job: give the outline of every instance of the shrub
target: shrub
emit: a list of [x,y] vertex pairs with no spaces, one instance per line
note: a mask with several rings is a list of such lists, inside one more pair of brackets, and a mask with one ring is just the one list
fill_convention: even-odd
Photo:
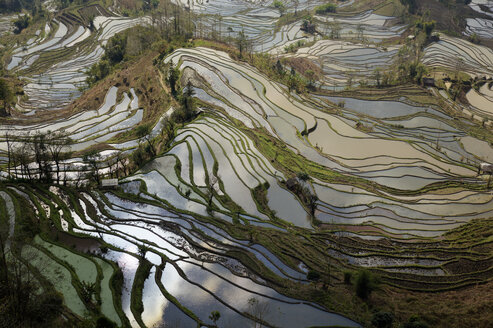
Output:
[[273,3],[273,7],[279,10],[280,16],[283,16],[286,10],[286,6],[285,5],[282,1],[278,0],[275,0]]
[[145,163],[146,159],[146,151],[145,151],[143,146],[141,145],[132,153],[131,158],[134,164],[138,167]]
[[378,328],[391,328],[394,320],[394,317],[392,313],[390,313],[381,311],[376,313],[375,313],[372,318],[372,325],[373,325]]
[[429,326],[424,322],[416,315],[412,315],[409,319],[407,323],[405,323],[400,327],[405,328],[428,328]]
[[102,59],[101,61],[93,65],[87,72],[88,77],[87,79],[87,83],[91,86],[95,84],[97,82],[103,79],[107,76],[108,76],[111,70],[111,66],[107,59]]
[[315,13],[318,14],[335,13],[336,11],[337,6],[335,4],[331,3],[327,3],[316,7],[315,9]]
[[351,272],[347,271],[345,272],[344,273],[344,283],[348,285],[350,285],[351,284],[352,274]]
[[357,278],[356,279],[356,295],[362,299],[365,300],[369,297],[372,291],[376,289],[376,283],[374,278],[371,273],[367,270],[361,270],[358,274]]
[[24,16],[19,16],[14,22],[15,29],[14,32],[15,34],[19,34],[23,29],[27,28],[30,22],[30,19],[28,15],[22,15]]
[[303,172],[299,172],[297,175],[298,179],[302,180],[303,181],[307,181],[310,177],[307,173]]
[[307,32],[305,33],[314,34],[316,31],[316,26],[313,22],[313,20],[311,16],[309,16],[304,19],[300,28],[301,30]]
[[417,5],[416,0],[400,0],[401,3],[408,8],[408,12],[412,14],[414,14],[415,13],[417,9]]
[[104,317],[99,317],[96,322],[96,328],[115,328],[118,326],[113,322],[108,319],[109,318]]
[[299,40],[295,42],[290,44],[290,45],[284,47],[285,52],[288,53],[292,53],[296,52],[297,49],[300,48],[305,45],[306,41],[304,40]]
[[474,33],[468,37],[468,39],[471,43],[478,44],[481,42],[479,35],[476,33]]
[[90,69],[85,73],[88,75],[87,82],[89,86],[93,86],[97,82],[103,79],[110,74],[114,66],[119,63],[124,59],[126,51],[127,39],[127,34],[117,34],[110,39],[105,47],[104,45],[105,53],[99,62],[92,65]]
[[317,281],[319,280],[321,276],[319,272],[312,270],[310,270],[307,275],[307,279],[313,281]]
[[127,38],[126,34],[117,34],[111,38],[110,38],[106,46],[104,46],[105,52],[105,56],[113,65],[118,63],[122,61],[125,55],[126,50]]

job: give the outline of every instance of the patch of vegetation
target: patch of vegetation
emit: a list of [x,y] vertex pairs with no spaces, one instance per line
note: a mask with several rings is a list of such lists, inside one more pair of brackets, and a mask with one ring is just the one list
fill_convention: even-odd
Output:
[[481,40],[478,34],[477,33],[473,33],[469,36],[468,37],[468,41],[470,41],[472,43],[476,44],[480,44],[481,42]]
[[415,14],[417,10],[417,4],[416,0],[400,0],[401,4],[403,4],[407,9],[410,14]]
[[42,8],[41,3],[31,0],[24,1],[18,0],[0,0],[0,13],[5,13],[20,12],[24,9],[31,12],[35,13],[41,10],[42,10]]
[[284,3],[282,1],[278,0],[274,0],[274,2],[272,4],[273,7],[279,11],[281,17],[282,16],[283,16],[286,11],[286,7]]
[[356,276],[355,287],[356,295],[365,301],[370,295],[377,287],[377,279],[373,276],[371,272],[367,270],[360,270]]
[[292,53],[296,52],[296,50],[302,47],[306,44],[306,41],[304,40],[297,40],[297,41],[292,43],[287,46],[284,47],[285,52],[288,53]]
[[14,27],[15,25],[14,33],[18,34],[22,32],[22,30],[26,29],[31,21],[31,19],[28,15],[24,14],[25,15],[20,16],[15,20],[14,21]]
[[310,15],[304,18],[301,26],[300,29],[301,30],[309,34],[315,34],[316,32],[316,25],[314,20],[312,16]]
[[309,13],[306,9],[301,11],[289,12],[286,13],[282,16],[276,21],[276,28],[277,32],[282,26],[288,25],[297,21],[300,19],[309,15]]
[[104,47],[105,53],[99,62],[93,65],[87,72],[88,77],[87,80],[88,85],[91,87],[107,76],[124,60],[128,60],[141,54],[145,51],[150,48],[155,41],[156,32],[153,29],[145,27],[138,26],[117,34],[110,39]]
[[[48,281],[43,278],[38,271],[30,265],[31,254],[22,251],[24,247],[31,244],[35,234],[39,232],[39,226],[36,216],[27,200],[10,193],[15,208],[16,224],[15,235],[10,237],[10,248],[5,247],[8,236],[8,229],[6,229],[6,218],[0,221],[0,305],[0,326],[7,327],[30,327],[34,326],[41,327],[48,327],[59,326],[65,319],[67,324],[73,327],[78,327],[78,323],[63,306],[63,298],[61,294],[55,291]],[[0,183],[0,190],[5,192],[4,185]],[[0,217],[5,216],[5,212],[0,211]],[[63,320],[61,314],[66,315]]]
[[6,116],[10,115],[10,109],[11,105],[15,100],[14,94],[12,90],[12,88],[6,79],[0,79],[0,100],[2,103],[2,107],[0,107],[0,116]]
[[142,303],[143,290],[145,281],[149,275],[150,271],[153,266],[148,260],[142,257],[139,263],[139,265],[135,274],[134,282],[132,287],[131,296],[131,310],[138,323],[145,327],[145,325],[142,320],[141,315],[144,310],[143,301]]
[[268,198],[267,196],[268,190],[270,186],[268,182],[264,182],[266,183],[260,184],[252,190],[252,194],[253,198],[257,204],[258,207],[261,212],[266,214],[272,219],[276,219],[275,215],[276,215],[275,211],[271,210],[268,204]]
[[322,14],[335,13],[337,8],[337,5],[333,3],[325,3],[327,4],[320,5],[314,8],[316,14]]
[[381,311],[379,311],[373,315],[371,322],[374,327],[379,328],[392,328],[394,320],[394,316],[392,313]]

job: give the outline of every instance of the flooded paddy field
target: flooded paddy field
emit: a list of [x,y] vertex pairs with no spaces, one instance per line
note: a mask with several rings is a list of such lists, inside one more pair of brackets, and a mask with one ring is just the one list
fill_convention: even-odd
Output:
[[[161,52],[155,49],[141,70],[151,67],[159,73],[154,85],[144,73],[123,81],[99,83],[97,106],[64,112],[73,101],[87,96],[87,70],[102,59],[110,37],[139,25],[154,26],[156,17],[117,14],[124,9],[96,6],[90,22],[65,12],[54,16],[30,39],[7,49],[6,72],[24,80],[24,96],[19,95],[14,114],[0,123],[0,222],[6,250],[30,264],[41,289],[58,291],[69,314],[80,320],[89,315],[105,317],[120,327],[333,327],[362,327],[370,321],[365,315],[350,313],[354,295],[342,299],[322,292],[332,287],[352,291],[345,274],[365,269],[381,278],[382,284],[408,291],[441,292],[489,282],[492,257],[481,233],[493,216],[491,177],[478,171],[481,162],[493,163],[493,146],[489,129],[493,115],[493,51],[485,45],[474,44],[461,38],[444,35],[423,47],[421,61],[432,72],[453,71],[460,61],[463,75],[486,81],[459,95],[460,101],[453,100],[451,85],[428,87],[409,83],[382,87],[374,72],[394,70],[396,58],[408,39],[408,29],[385,0],[374,8],[360,7],[360,1],[338,1],[335,13],[315,14],[322,1],[288,2],[283,13],[271,1],[181,1],[195,29],[190,40]],[[72,140],[65,150],[71,155],[43,167],[35,160],[24,167],[9,158],[11,145],[18,146],[37,133],[60,133]],[[296,76],[285,63],[298,60],[316,67],[321,77],[298,93],[283,78],[254,66],[254,55],[265,52],[279,60],[279,71]],[[490,38],[491,26],[486,17],[468,21],[465,33]],[[186,104],[186,92],[196,107],[190,120],[167,125]],[[241,30],[251,42],[250,53],[243,56],[231,46]],[[57,172],[56,179],[65,183],[47,185],[29,182],[43,171]],[[305,10],[318,27],[314,34],[301,30],[305,18],[293,14]],[[144,148],[155,145],[152,156],[145,157],[128,172],[126,168]],[[26,229],[31,242],[11,251],[11,246]],[[0,34],[10,32],[12,16],[0,16]],[[170,70],[178,69],[177,94],[171,96]],[[118,186],[110,189],[97,186],[102,178],[116,178]],[[470,7],[483,13],[489,2],[472,1]],[[168,98],[152,99],[154,89]],[[279,24],[285,14],[294,17],[285,24]],[[91,175],[98,175],[97,183],[90,184]],[[136,131],[145,124],[147,129],[142,135]],[[212,34],[219,35],[215,44],[209,39]],[[288,47],[302,41],[292,52]],[[26,219],[36,228],[27,229]],[[219,321],[211,314],[219,311]],[[323,278],[313,279],[314,272]]]
[[27,99],[21,99],[17,104],[17,109],[23,112],[31,114],[38,110],[54,110],[61,109],[81,95],[80,88],[85,86],[86,72],[91,66],[99,61],[104,53],[103,47],[112,36],[136,25],[150,23],[146,17],[133,19],[122,17],[108,17],[109,13],[101,7],[97,7],[101,15],[93,18],[93,30],[86,25],[81,25],[81,20],[76,20],[71,16],[63,15],[46,24],[42,33],[12,51],[11,58],[6,68],[12,73],[14,72],[29,82],[24,89]]
[[[81,315],[85,309],[84,303],[77,294],[77,283],[82,282],[96,282],[101,291],[94,297],[101,300],[102,313],[116,322],[129,322],[131,326],[139,326],[138,321],[150,326],[171,322],[208,324],[211,304],[221,312],[227,322],[244,322],[246,327],[255,316],[256,310],[247,300],[254,299],[265,308],[265,322],[275,326],[298,327],[308,323],[299,313],[310,313],[309,325],[318,325],[328,323],[355,327],[360,325],[339,315],[325,311],[316,305],[282,295],[272,288],[270,283],[237,260],[228,256],[233,250],[250,255],[262,271],[267,270],[278,279],[305,281],[305,273],[291,268],[264,247],[236,239],[220,226],[196,220],[193,216],[177,212],[163,200],[153,201],[154,205],[134,202],[111,193],[101,194],[81,193],[76,203],[72,203],[62,189],[52,189],[55,196],[67,210],[55,215],[69,223],[65,233],[72,235],[73,250],[36,237],[34,245],[22,251],[26,258],[33,254],[46,265],[43,273],[65,297],[67,306],[73,311]],[[144,265],[149,266],[150,273],[141,288],[144,311],[136,313],[133,304],[137,271]],[[117,263],[116,270],[123,274],[123,289],[120,297],[108,285],[115,275],[115,266],[109,262]],[[96,237],[100,243],[99,247],[83,253],[85,241]],[[33,199],[35,203],[49,195],[45,194]],[[11,197],[2,192],[1,196],[3,200]],[[141,249],[143,244],[147,245],[144,254]],[[47,200],[47,205],[51,207],[55,204]],[[66,284],[55,283],[62,279]],[[122,308],[115,308],[120,303]],[[117,296],[122,298],[116,302]]]

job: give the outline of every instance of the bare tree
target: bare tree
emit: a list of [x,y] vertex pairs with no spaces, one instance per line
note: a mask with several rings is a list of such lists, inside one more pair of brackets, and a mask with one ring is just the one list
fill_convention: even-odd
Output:
[[175,123],[172,119],[167,116],[162,119],[161,124],[161,132],[162,136],[166,137],[166,144],[168,144],[173,140],[174,136]]
[[5,139],[7,144],[7,148],[8,166],[7,165],[8,172],[8,176],[9,178],[11,177],[11,173],[12,155],[12,149],[13,145],[8,132],[5,133]]
[[[58,185],[60,182],[60,165],[62,161],[68,158],[69,154],[67,151],[72,143],[72,141],[64,131],[58,132],[48,132],[47,145],[48,151],[50,154],[51,160],[55,163],[56,167],[56,179]],[[66,184],[66,178],[64,178],[64,184]]]
[[48,182],[51,180],[51,176],[49,162],[49,155],[47,147],[47,135],[39,132],[37,132],[29,141],[31,150],[34,156],[34,159],[37,165],[37,172],[39,180],[42,181]]
[[30,147],[26,147],[25,145],[21,143],[22,144],[12,148],[11,152],[11,156],[14,162],[15,176],[20,177],[17,170],[17,166],[20,166],[20,175],[22,178],[31,180],[32,178],[31,171],[29,165],[31,161]]
[[83,159],[84,163],[88,166],[89,166],[90,171],[88,175],[89,178],[99,184],[100,183],[99,164],[99,163],[101,159],[101,154],[95,150],[93,150],[83,155]]
[[122,172],[124,176],[128,174],[127,171],[127,166],[128,162],[126,157],[123,152],[120,151],[119,150],[115,156],[116,166],[116,177],[119,178],[119,170],[121,169]]
[[218,179],[213,173],[214,172],[208,172],[207,189],[206,197],[207,203],[207,209],[212,212],[212,208],[214,193]]
[[9,249],[4,244],[6,240],[2,235],[5,233],[0,228],[0,298],[2,301],[0,308],[0,327],[20,327],[53,326],[48,324],[57,317],[63,304],[63,300],[60,295],[50,288],[46,289],[42,288],[27,263],[31,264],[38,262],[36,268],[41,274],[44,270],[43,263],[37,258],[38,254],[34,250],[34,248],[24,244],[24,238],[16,238]]
[[312,194],[311,193],[308,197],[308,206],[310,210],[310,213],[312,217],[315,217],[315,213],[317,206],[318,198],[316,195]]
[[248,300],[248,304],[249,308],[248,313],[254,317],[256,322],[254,327],[256,328],[260,328],[264,325],[261,323],[265,320],[264,319],[269,312],[270,311],[270,307],[268,303],[259,301],[257,298],[253,297]]
[[240,53],[240,57],[243,57],[244,52],[247,51],[249,41],[243,29],[238,34],[236,41],[237,46]]
[[335,20],[334,21],[334,22],[329,25],[331,31],[330,34],[330,38],[333,39],[339,39],[340,37],[341,27],[339,22]]
[[154,140],[153,140],[151,135],[152,129],[150,125],[151,124],[145,124],[143,125],[139,125],[136,130],[137,137],[142,141],[146,141],[148,146],[149,151],[150,151],[152,156],[156,156],[156,152],[154,144]]
[[464,72],[465,65],[464,60],[462,57],[458,57],[458,55],[455,59],[454,71],[455,75],[455,79],[458,80],[460,79],[460,74],[463,70]]
[[76,175],[74,183],[76,188],[79,188],[81,186],[82,182],[85,178],[86,177],[86,173],[84,171],[78,170],[76,173]]
[[361,41],[365,40],[364,39],[364,26],[362,24],[358,24],[357,27],[357,38]]
[[14,94],[6,80],[2,79],[0,79],[0,100],[2,101],[3,105],[0,109],[0,116],[6,116],[10,115],[10,104],[14,98]]

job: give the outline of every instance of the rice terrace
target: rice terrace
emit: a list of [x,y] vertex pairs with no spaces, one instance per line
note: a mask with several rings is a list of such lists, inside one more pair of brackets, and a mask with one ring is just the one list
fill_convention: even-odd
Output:
[[47,327],[101,328],[122,327],[175,328],[250,327],[374,327],[378,328],[493,327],[493,0],[0,0],[0,328]]

